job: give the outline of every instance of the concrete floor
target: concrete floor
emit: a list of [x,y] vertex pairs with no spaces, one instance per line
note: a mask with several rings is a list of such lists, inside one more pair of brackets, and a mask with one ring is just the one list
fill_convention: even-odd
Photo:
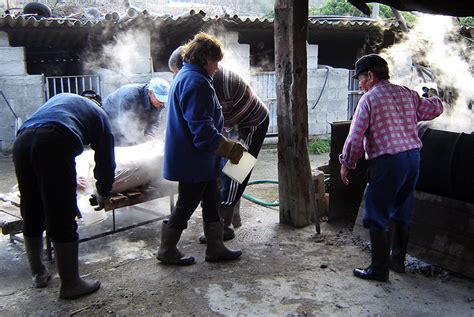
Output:
[[[267,208],[243,199],[241,209],[243,226],[237,230],[237,237],[227,244],[234,248],[242,248],[243,254],[239,261],[224,263],[208,263],[204,261],[205,246],[197,243],[197,238],[202,229],[200,210],[195,212],[178,245],[183,252],[196,258],[196,264],[186,267],[163,266],[155,258],[159,244],[160,226],[158,222],[89,241],[80,244],[80,268],[83,276],[101,280],[102,286],[98,292],[73,301],[57,300],[59,282],[53,262],[47,264],[54,276],[49,286],[43,289],[35,289],[30,286],[30,275],[23,246],[18,243],[10,243],[5,236],[0,237],[0,316],[34,315],[128,315],[259,316],[474,316],[474,281],[446,273],[429,277],[417,272],[403,274],[391,273],[390,283],[363,281],[352,276],[352,269],[357,266],[362,267],[368,264],[370,256],[367,247],[352,238],[352,226],[322,223],[322,235],[315,235],[314,225],[299,230],[279,224],[278,207]],[[277,179],[277,154],[274,148],[262,151],[252,179]],[[11,157],[1,157],[0,192],[7,192],[15,183]],[[138,221],[150,219],[150,215],[131,208],[117,212],[117,226],[127,226]],[[270,202],[278,197],[277,185],[251,185],[246,192]],[[111,229],[111,214],[100,224],[87,227],[80,225],[81,239]],[[140,205],[164,216],[170,213],[167,198]],[[312,166],[318,166],[328,160],[328,155],[311,156]]]

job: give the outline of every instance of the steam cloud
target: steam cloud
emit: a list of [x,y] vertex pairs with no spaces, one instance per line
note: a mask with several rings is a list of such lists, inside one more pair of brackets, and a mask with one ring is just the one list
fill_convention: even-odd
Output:
[[[126,77],[130,77],[137,73],[137,63],[138,61],[142,62],[144,58],[149,58],[148,53],[150,49],[150,38],[148,32],[137,29],[133,29],[126,32],[117,34],[113,42],[103,46],[100,54],[90,54],[84,58],[84,67],[87,69],[94,70],[104,68]],[[143,55],[145,51],[147,54]]]
[[446,108],[442,116],[434,121],[432,127],[434,128],[459,132],[472,133],[474,125],[474,115],[472,110],[468,109],[468,105],[474,98],[474,79],[471,66],[474,59],[474,53],[468,49],[466,42],[460,38],[458,27],[453,22],[453,18],[444,16],[421,14],[418,19],[417,23],[406,36],[405,40],[380,53],[389,61],[391,72],[391,78],[393,82],[413,88],[424,80],[418,76],[412,67],[412,63],[420,64],[429,66],[440,89],[451,88],[455,90],[454,99]]

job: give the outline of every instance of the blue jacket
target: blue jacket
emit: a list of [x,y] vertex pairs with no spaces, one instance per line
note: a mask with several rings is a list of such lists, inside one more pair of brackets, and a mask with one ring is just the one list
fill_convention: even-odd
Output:
[[223,126],[223,121],[222,109],[217,99],[212,83],[212,79],[203,68],[189,63],[185,63],[173,82],[170,91],[169,98],[164,156],[163,171],[163,177],[171,181],[192,182],[202,182],[214,179],[220,176],[221,170],[221,158],[214,153],[223,137],[221,133]]
[[116,140],[116,144],[133,144],[143,142],[144,135],[149,135],[156,138],[159,129],[161,108],[159,109],[151,105],[148,94],[148,84],[128,84],[122,86],[109,95],[103,102],[102,107],[109,117]]
[[109,121],[105,112],[97,105],[93,101],[75,94],[65,93],[61,93],[51,98],[25,121],[18,131],[19,135],[24,129],[42,126],[54,126],[58,128],[70,137],[71,141],[70,145],[77,155],[82,154],[84,145],[90,145],[95,152],[95,162],[94,175],[97,181],[96,185],[98,193],[104,196],[110,196],[114,179],[115,164],[114,153],[114,141]]

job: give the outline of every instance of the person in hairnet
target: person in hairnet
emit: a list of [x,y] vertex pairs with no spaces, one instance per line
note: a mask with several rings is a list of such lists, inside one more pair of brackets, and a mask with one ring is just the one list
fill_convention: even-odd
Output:
[[109,95],[102,103],[102,107],[109,117],[117,146],[127,146],[139,144],[156,138],[160,136],[161,111],[163,110],[168,100],[168,95],[170,87],[169,83],[165,80],[160,78],[152,78],[148,84],[129,84],[122,86]]
[[435,119],[443,112],[443,105],[434,89],[428,89],[426,97],[419,96],[417,92],[406,87],[393,84],[389,81],[389,68],[385,59],[375,53],[361,57],[355,64],[355,73],[353,77],[359,81],[360,88],[365,92],[358,104],[351,123],[350,130],[339,158],[341,164],[340,175],[343,184],[349,185],[349,170],[356,168],[357,161],[364,153],[370,164],[368,184],[365,190],[363,223],[365,228],[369,228],[372,258],[371,264],[366,268],[357,268],[352,271],[355,276],[364,279],[383,281],[389,281],[389,269],[402,274],[405,270],[405,258],[407,250],[409,230],[413,208],[414,192],[419,173],[421,141],[418,136],[417,122]]
[[[266,105],[262,102],[244,79],[236,73],[220,65],[213,77],[213,86],[222,109],[224,117],[224,135],[232,139],[239,139],[253,156],[257,157],[262,146],[269,124],[269,113]],[[241,225],[240,218],[240,199],[250,179],[251,173],[249,173],[245,180],[240,184],[223,173],[220,178],[220,190],[221,200],[219,206],[219,212],[224,222],[224,241],[231,240],[236,236],[233,227],[237,227]],[[168,65],[171,72],[176,75],[183,66],[182,49],[182,45],[174,50],[169,59]],[[205,235],[199,237],[200,243],[206,243]]]
[[75,94],[61,93],[51,98],[25,121],[18,131],[13,148],[13,158],[21,199],[20,209],[23,220],[23,232],[25,247],[35,288],[42,288],[47,286],[51,276],[42,261],[43,243],[43,234],[45,230],[53,242],[57,268],[61,282],[59,299],[71,299],[94,292],[100,287],[100,282],[80,278],[78,266],[78,238],[76,217],[79,213],[76,198],[76,180],[75,157],[82,153],[85,145],[90,145],[95,152],[95,162],[94,175],[97,181],[94,205],[99,205],[95,210],[103,209],[110,194],[114,180],[115,161],[114,156],[114,141],[108,117],[104,111],[94,102],[87,98]]

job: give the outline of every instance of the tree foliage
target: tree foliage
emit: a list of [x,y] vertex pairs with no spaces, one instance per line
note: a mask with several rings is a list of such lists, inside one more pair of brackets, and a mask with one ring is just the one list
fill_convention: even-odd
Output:
[[[352,5],[345,0],[329,0],[320,8],[310,8],[310,15],[338,15],[345,16],[364,17],[365,15],[360,11]],[[380,6],[379,14],[380,18],[385,19],[390,19],[395,18],[390,7],[382,4]],[[416,18],[414,15],[408,12],[401,12],[407,22],[411,23],[415,22]],[[373,4],[367,4],[372,9],[373,9]]]
[[314,14],[317,15],[332,15],[353,16],[363,16],[365,15],[351,4],[344,0],[329,0],[320,8],[310,8],[310,15]]
[[459,17],[458,20],[459,24],[466,27],[470,27],[473,28],[474,26],[474,17]]
[[[351,16],[352,17],[366,17],[366,15],[364,14],[351,4],[344,0],[327,0],[321,7],[317,8],[309,8],[309,16],[326,15]],[[380,6],[379,14],[380,18],[385,19],[393,19],[394,16],[390,7],[382,4]],[[408,12],[401,12],[407,23],[411,24],[416,21],[416,17],[412,14]],[[264,16],[266,18],[273,18],[274,14],[273,10]],[[367,4],[372,10],[373,4]]]

